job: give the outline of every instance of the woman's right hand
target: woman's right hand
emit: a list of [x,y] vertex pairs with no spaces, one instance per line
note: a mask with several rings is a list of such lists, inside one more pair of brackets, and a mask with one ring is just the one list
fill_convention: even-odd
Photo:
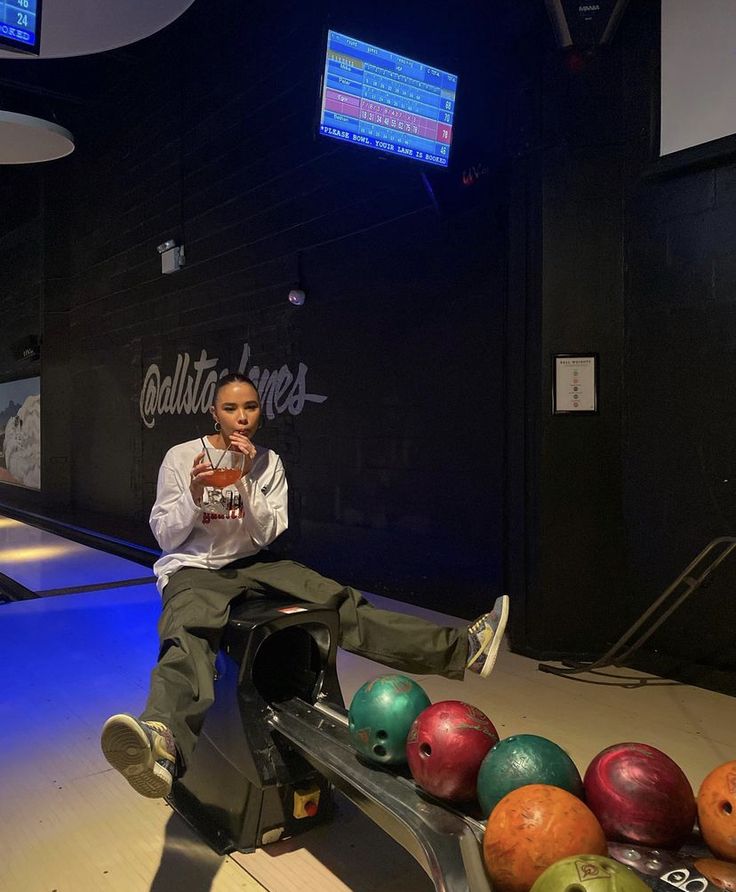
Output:
[[205,453],[200,451],[195,457],[190,474],[190,492],[193,500],[197,505],[201,504],[205,488],[207,484],[207,479],[211,476],[212,468],[211,463],[204,461]]

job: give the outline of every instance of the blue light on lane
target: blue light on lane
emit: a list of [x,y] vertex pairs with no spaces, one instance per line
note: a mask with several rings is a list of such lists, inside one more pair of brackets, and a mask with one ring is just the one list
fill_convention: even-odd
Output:
[[[64,757],[73,767],[74,778],[81,778],[110,769],[96,744],[90,760],[89,741],[97,739],[103,722],[113,711],[139,712],[144,706],[149,676],[157,648],[156,624],[162,605],[154,583],[144,585],[59,597],[34,599],[5,605],[0,608],[0,675],[5,681],[0,703],[0,789],[7,791],[13,777],[23,777],[30,765],[45,766],[51,749],[51,763],[57,765]],[[30,824],[38,828],[38,816],[28,815]],[[7,797],[4,801],[6,812],[9,807]]]
[[34,592],[140,578],[147,574],[146,568],[137,563],[69,540],[21,522],[0,518],[0,572]]

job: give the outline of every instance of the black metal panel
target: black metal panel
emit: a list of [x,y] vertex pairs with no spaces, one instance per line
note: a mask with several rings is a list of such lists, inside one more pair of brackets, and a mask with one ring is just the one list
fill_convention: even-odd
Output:
[[[191,764],[174,786],[170,800],[172,805],[217,852],[252,851],[257,847],[306,830],[332,813],[332,800],[329,782],[310,766],[297,749],[272,729],[268,723],[272,703],[298,696],[311,703],[322,696],[339,705],[343,704],[335,669],[338,626],[337,611],[316,605],[248,598],[234,607],[217,662],[216,700],[209,711]],[[295,792],[318,788],[320,792],[316,814],[298,818],[294,816]]]

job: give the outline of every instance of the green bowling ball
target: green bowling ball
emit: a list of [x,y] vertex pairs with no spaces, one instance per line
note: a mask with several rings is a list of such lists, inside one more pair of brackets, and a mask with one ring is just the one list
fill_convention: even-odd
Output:
[[602,892],[651,892],[648,886],[628,867],[602,855],[579,855],[561,859],[546,869],[537,879],[532,886],[530,892]]
[[360,687],[353,697],[349,710],[349,733],[355,749],[368,760],[382,764],[397,764],[406,762],[406,742],[409,730],[414,720],[431,702],[424,690],[414,680],[402,675],[384,675],[371,680]]
[[489,752],[481,764],[477,782],[478,799],[484,815],[488,816],[497,803],[508,793],[522,786],[533,784],[544,784],[561,788],[583,799],[583,783],[575,764],[563,749],[553,742],[537,735],[521,734],[502,739]]

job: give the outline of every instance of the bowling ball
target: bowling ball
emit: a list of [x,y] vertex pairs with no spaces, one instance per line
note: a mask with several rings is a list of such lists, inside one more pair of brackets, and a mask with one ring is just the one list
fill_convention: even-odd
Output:
[[371,761],[383,764],[397,764],[406,762],[406,739],[413,721],[430,703],[430,699],[419,684],[404,675],[383,675],[363,684],[354,695],[349,710],[349,733],[355,749],[363,756]]
[[639,743],[620,743],[605,749],[592,760],[585,774],[584,783],[586,802],[598,818],[608,838],[617,841],[626,841],[646,846],[677,849],[692,831],[695,818],[695,803],[693,791],[684,773],[670,757],[654,747]]
[[483,858],[495,892],[528,892],[545,869],[563,858],[582,853],[600,855],[607,855],[606,839],[598,820],[581,800],[567,791],[551,785],[532,784],[514,790],[501,799],[489,816],[483,840]]
[[694,867],[711,883],[720,889],[726,890],[726,892],[736,892],[736,864],[709,858],[701,858],[694,861]]
[[489,752],[482,763],[478,774],[477,795],[484,815],[488,815],[496,804],[508,793],[522,786],[532,784],[543,784],[561,787],[579,798],[583,798],[583,783],[575,764],[565,751],[552,741],[536,735],[522,734],[506,738],[497,743]]
[[475,799],[478,770],[487,752],[498,740],[498,733],[489,718],[473,705],[457,700],[439,701],[422,711],[413,723],[409,732],[406,749],[408,765],[415,780],[425,791],[439,798],[459,802]]
[[698,822],[703,839],[714,854],[719,857],[731,861],[736,861],[736,761],[730,761],[714,769],[705,779],[700,788],[697,799]]
[[546,869],[531,887],[531,892],[607,892],[649,892],[649,887],[629,868],[605,856],[583,854],[562,859]]

